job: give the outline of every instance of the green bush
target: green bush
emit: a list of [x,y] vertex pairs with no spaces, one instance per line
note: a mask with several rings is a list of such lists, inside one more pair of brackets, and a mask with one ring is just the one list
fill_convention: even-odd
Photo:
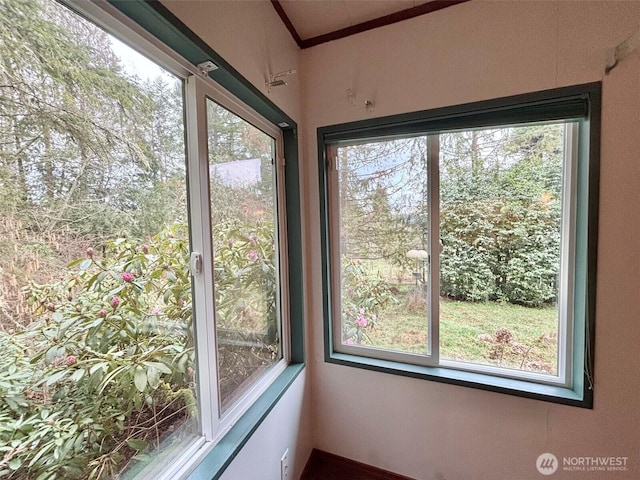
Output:
[[193,393],[193,347],[188,332],[191,327],[190,279],[188,269],[188,240],[184,226],[175,226],[150,239],[148,244],[122,237],[106,245],[103,260],[90,248],[86,258],[71,262],[78,272],[63,275],[59,282],[41,286],[32,286],[30,301],[38,319],[25,331],[11,336],[14,356],[0,375],[0,384],[6,384],[15,369],[22,374],[12,385],[0,412],[4,419],[0,436],[4,457],[0,464],[0,476],[11,478],[55,479],[62,478],[109,478],[116,475],[135,452],[158,445],[164,432],[194,415],[196,402]]
[[441,234],[444,244],[441,260],[441,291],[443,295],[456,299],[468,301],[507,301],[511,303],[535,307],[555,301],[557,279],[559,272],[560,240],[558,207],[554,201],[493,198],[489,199],[446,203],[441,210]]
[[377,316],[386,304],[395,301],[395,297],[387,284],[380,276],[367,271],[360,261],[342,256],[342,310],[343,342],[347,344],[363,344],[368,338],[367,331],[375,327],[377,322]]
[[[37,318],[25,331],[10,335],[0,334],[0,459],[0,478],[45,480],[82,478],[103,479],[116,477],[136,453],[157,447],[169,432],[187,429],[196,413],[190,272],[188,268],[189,244],[186,226],[177,224],[144,241],[128,238],[120,238],[107,244],[100,253],[89,247],[86,258],[71,262],[69,270],[55,283],[30,287],[30,302]],[[272,227],[266,223],[243,225],[235,222],[217,226],[214,241],[217,254],[215,262],[217,313],[224,325],[241,328],[237,320],[240,311],[250,309],[275,315],[275,288],[254,303],[248,294],[258,286],[270,288],[276,284]]]
[[277,272],[274,245],[273,222],[259,220],[250,226],[240,221],[229,221],[216,225],[214,244],[217,319],[219,327],[243,331],[264,331],[273,337],[277,331],[276,312],[277,304],[276,300],[277,290],[276,286]]

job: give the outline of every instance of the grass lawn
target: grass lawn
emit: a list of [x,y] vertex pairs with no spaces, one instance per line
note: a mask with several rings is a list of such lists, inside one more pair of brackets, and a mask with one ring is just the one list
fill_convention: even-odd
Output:
[[[557,374],[557,307],[530,308],[504,303],[476,303],[440,300],[440,358],[520,369],[536,372]],[[426,307],[418,302],[411,302],[408,294],[407,301],[401,297],[399,303],[389,306],[379,314],[376,327],[368,331],[369,339],[368,344],[375,347],[406,352],[426,353],[427,331],[427,320]]]

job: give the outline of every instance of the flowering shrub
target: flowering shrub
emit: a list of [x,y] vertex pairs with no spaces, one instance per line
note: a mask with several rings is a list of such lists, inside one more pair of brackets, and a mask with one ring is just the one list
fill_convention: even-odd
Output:
[[349,309],[345,312],[343,312],[343,326],[345,327],[344,342],[347,345],[356,343],[361,345],[367,337],[367,329],[375,328],[377,320],[377,315],[369,312],[365,308],[360,308],[357,310]]
[[360,261],[343,256],[342,261],[342,290],[343,294],[342,305],[343,344],[363,344],[368,338],[367,331],[374,328],[377,323],[377,316],[383,306],[390,302],[395,302],[396,298],[387,284],[379,275],[372,274],[365,269]]
[[[56,283],[30,286],[30,303],[37,318],[26,330],[10,336],[0,333],[0,443],[0,479],[102,479],[116,477],[138,452],[158,446],[168,433],[188,432],[197,407],[194,392],[194,356],[188,235],[185,225],[175,225],[142,242],[132,238],[119,238],[105,245],[100,259],[96,248],[87,248],[87,257],[74,261]],[[218,225],[214,239],[217,313],[221,325],[244,327],[238,319],[247,319],[247,311],[261,312],[275,317],[275,289],[265,289],[259,301],[252,303],[239,293],[276,285],[274,259],[272,226],[229,224]]]
[[105,245],[104,258],[98,259],[93,248],[86,249],[88,258],[72,261],[69,272],[53,284],[31,287],[30,302],[38,319],[23,332],[2,340],[12,342],[14,355],[0,374],[2,382],[19,366],[23,374],[0,411],[2,428],[0,432],[0,474],[9,478],[110,478],[117,474],[135,452],[158,445],[164,435],[195,414],[196,404],[193,392],[193,347],[188,332],[191,327],[190,280],[187,267],[188,241],[185,227],[177,225],[152,238],[146,254],[137,240],[121,238]]
[[274,335],[277,328],[276,315],[277,275],[273,231],[273,222],[260,220],[253,225],[237,221],[230,221],[216,225],[216,237],[214,241],[214,269],[216,289],[215,296],[218,327],[250,332],[257,331],[268,331]]

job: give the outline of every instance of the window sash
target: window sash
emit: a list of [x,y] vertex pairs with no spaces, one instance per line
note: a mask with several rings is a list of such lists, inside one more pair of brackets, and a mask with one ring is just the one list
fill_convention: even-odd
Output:
[[429,217],[428,258],[428,281],[427,300],[429,333],[428,340],[428,349],[434,365],[438,365],[440,361],[440,273],[440,253],[439,249],[440,243],[440,179],[439,169],[440,155],[440,148],[439,135],[428,135],[427,140],[428,144],[427,148],[428,194]]
[[[188,170],[192,236],[192,252],[202,255],[202,274],[193,275],[194,298],[205,299],[195,302],[195,331],[197,350],[199,400],[202,434],[207,441],[215,443],[227,433],[234,423],[284,370],[289,362],[289,346],[287,341],[288,315],[282,298],[286,298],[286,278],[282,278],[287,270],[281,250],[287,245],[284,239],[284,184],[280,180],[282,152],[282,134],[280,130],[238,102],[221,88],[204,80],[199,76],[191,75],[186,82]],[[217,364],[217,334],[215,326],[215,313],[213,267],[213,253],[209,175],[207,114],[207,102],[209,98],[274,138],[276,147],[274,179],[276,186],[275,210],[278,219],[276,237],[276,259],[279,271],[277,303],[278,315],[281,331],[280,339],[283,356],[246,390],[225,412],[221,414],[219,384]]]
[[[386,139],[415,137],[415,134],[374,137],[369,136],[364,140],[348,140],[341,131],[344,140],[333,143],[329,134],[326,144],[330,244],[332,275],[330,275],[332,291],[336,293],[332,302],[333,336],[333,348],[335,352],[432,367],[444,367],[449,369],[473,372],[570,388],[573,386],[574,328],[573,316],[575,264],[577,173],[580,134],[584,135],[584,121],[561,117],[558,121],[564,121],[564,155],[562,169],[561,243],[558,297],[558,337],[557,376],[461,361],[441,359],[439,331],[440,317],[440,235],[439,134],[424,134],[427,139],[428,202],[429,213],[427,307],[428,349],[426,355],[407,353],[360,345],[347,345],[342,342],[342,304],[340,235],[341,225],[340,219],[339,178],[337,166],[337,156],[339,147],[382,141]],[[483,125],[483,128],[501,127],[501,125]],[[527,126],[535,123],[527,122],[517,126]]]

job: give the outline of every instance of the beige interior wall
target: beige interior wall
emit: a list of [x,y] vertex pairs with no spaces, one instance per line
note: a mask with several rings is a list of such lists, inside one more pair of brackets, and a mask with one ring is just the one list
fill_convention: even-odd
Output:
[[287,77],[288,86],[273,88],[269,94],[265,83],[269,78],[269,74],[298,68],[299,49],[282,23],[269,1],[205,0],[161,0],[165,6],[241,74],[294,120],[300,121],[300,109],[299,74]]
[[[313,387],[314,445],[318,448],[422,480],[495,479],[513,480],[542,478],[534,467],[537,455],[549,451],[561,459],[565,456],[628,456],[628,473],[578,472],[557,472],[552,478],[581,479],[640,479],[640,372],[640,77],[640,52],[633,55],[604,77],[605,52],[640,28],[640,2],[598,1],[473,1],[438,12],[305,50],[301,59],[305,170],[305,191],[310,322],[310,376]],[[367,118],[445,106],[594,81],[603,81],[600,218],[597,285],[595,389],[595,406],[590,410],[323,363],[323,340],[316,141],[317,127]],[[355,107],[347,100],[347,88],[356,93]],[[374,112],[366,112],[364,100],[375,102]]]
[[298,479],[303,469],[310,452],[310,439],[311,427],[309,415],[309,405],[308,392],[305,392],[305,383],[306,370],[300,376],[285,393],[257,430],[249,439],[246,444],[222,475],[220,480],[281,480],[280,460],[284,452],[288,449],[288,457],[291,461],[290,480]]

